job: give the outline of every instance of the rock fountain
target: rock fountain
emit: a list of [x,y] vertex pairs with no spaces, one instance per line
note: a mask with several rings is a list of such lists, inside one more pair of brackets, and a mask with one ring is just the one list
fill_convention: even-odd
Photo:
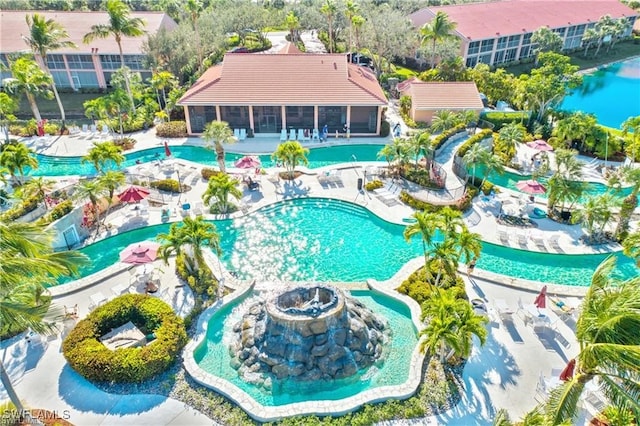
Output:
[[250,306],[233,328],[234,335],[229,348],[232,366],[245,381],[262,387],[268,390],[272,388],[274,381],[293,380],[305,382],[346,378],[384,358],[386,344],[389,340],[391,331],[386,322],[357,300],[347,296],[337,287],[324,285],[300,286],[286,289],[267,300],[261,299]]

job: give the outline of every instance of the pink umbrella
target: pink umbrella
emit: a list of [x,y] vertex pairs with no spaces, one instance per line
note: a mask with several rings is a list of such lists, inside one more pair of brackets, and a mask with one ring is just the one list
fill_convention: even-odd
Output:
[[128,246],[122,251],[120,253],[120,261],[126,263],[140,264],[152,262],[156,259],[158,250],[161,245],[157,243],[148,241],[142,241],[144,242],[135,243]]
[[560,374],[559,377],[560,380],[567,381],[571,379],[573,377],[576,361],[575,359],[571,359]]
[[543,286],[541,290],[537,296],[534,302],[534,303],[538,308],[542,308],[542,309],[546,308],[546,301],[547,285]]
[[165,156],[167,157],[171,157],[172,154],[167,141],[165,139],[164,144]]
[[261,165],[260,159],[254,156],[245,156],[235,162],[235,167],[245,169],[255,169],[260,167]]
[[537,139],[539,140],[532,141],[527,143],[527,146],[539,151],[553,151],[553,147],[550,145],[545,141],[541,139]]
[[138,202],[144,199],[150,195],[150,192],[145,189],[141,187],[135,186],[132,185],[124,191],[122,193],[118,194],[118,198],[123,202],[128,203],[134,202]]
[[541,194],[546,192],[546,188],[540,183],[534,180],[528,180],[524,181],[517,182],[516,187],[523,192],[531,194]]

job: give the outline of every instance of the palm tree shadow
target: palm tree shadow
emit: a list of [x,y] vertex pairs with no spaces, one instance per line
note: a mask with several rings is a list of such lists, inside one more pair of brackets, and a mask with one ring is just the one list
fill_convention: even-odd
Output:
[[302,181],[296,180],[286,181],[281,185],[281,189],[276,191],[276,194],[281,195],[285,199],[305,197],[307,196],[310,190],[310,186],[302,187]]

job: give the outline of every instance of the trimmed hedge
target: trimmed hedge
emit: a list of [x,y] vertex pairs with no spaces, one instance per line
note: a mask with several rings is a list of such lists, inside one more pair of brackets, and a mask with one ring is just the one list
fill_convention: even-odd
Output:
[[[436,212],[447,206],[443,205],[436,205],[416,199],[407,192],[403,190],[400,194],[399,199],[405,204],[417,210],[420,210],[428,212]],[[454,204],[447,207],[464,212],[470,208],[472,200],[478,193],[478,189],[474,187],[467,187],[467,188],[463,196]]]
[[65,200],[54,207],[49,213],[38,220],[38,224],[43,225],[47,225],[63,217],[73,210],[74,206],[71,200]]
[[456,156],[460,157],[464,157],[467,151],[475,144],[487,138],[493,134],[493,131],[489,129],[485,129],[472,136],[466,141],[462,144],[456,152]]
[[462,123],[444,131],[432,140],[431,146],[434,151],[438,149],[444,145],[450,138],[466,130],[466,125]]
[[154,181],[149,185],[153,188],[157,188],[158,190],[162,190],[174,193],[180,193],[181,191],[180,185],[178,181],[174,179],[163,179],[165,180]]
[[[187,341],[187,335],[183,322],[166,303],[159,299],[139,294],[131,294],[121,296],[106,304],[97,308],[77,324],[65,339],[62,346],[63,354],[71,367],[82,376],[90,380],[104,382],[142,382],[164,371],[174,363]],[[100,337],[129,321],[133,322],[145,335],[155,334],[156,339],[142,347],[116,349],[112,351],[98,341]]]
[[204,180],[209,181],[209,179],[213,176],[219,175],[220,174],[224,174],[224,173],[218,170],[211,168],[202,168],[201,171],[201,175]]
[[513,112],[488,112],[481,114],[480,118],[486,121],[491,123],[495,126],[493,130],[497,132],[506,125],[513,123],[526,123],[530,117],[528,112],[515,111]]
[[24,200],[20,203],[0,215],[0,220],[7,222],[15,220],[29,213],[37,208],[39,201],[38,197],[34,195]]
[[377,180],[374,180],[365,184],[365,189],[368,191],[373,191],[373,190],[382,188],[384,185],[382,181],[375,179]]
[[173,121],[161,123],[156,126],[156,134],[158,137],[171,138],[178,138],[187,136],[187,127],[185,121]]

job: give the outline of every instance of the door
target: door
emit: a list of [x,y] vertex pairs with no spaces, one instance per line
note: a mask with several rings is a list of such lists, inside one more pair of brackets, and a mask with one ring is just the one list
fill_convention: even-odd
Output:
[[63,231],[63,235],[65,243],[66,244],[68,249],[69,249],[78,243],[78,235],[76,231],[75,226],[72,226]]
[[276,116],[274,115],[264,115],[261,117],[260,126],[260,132],[263,133],[277,133]]

